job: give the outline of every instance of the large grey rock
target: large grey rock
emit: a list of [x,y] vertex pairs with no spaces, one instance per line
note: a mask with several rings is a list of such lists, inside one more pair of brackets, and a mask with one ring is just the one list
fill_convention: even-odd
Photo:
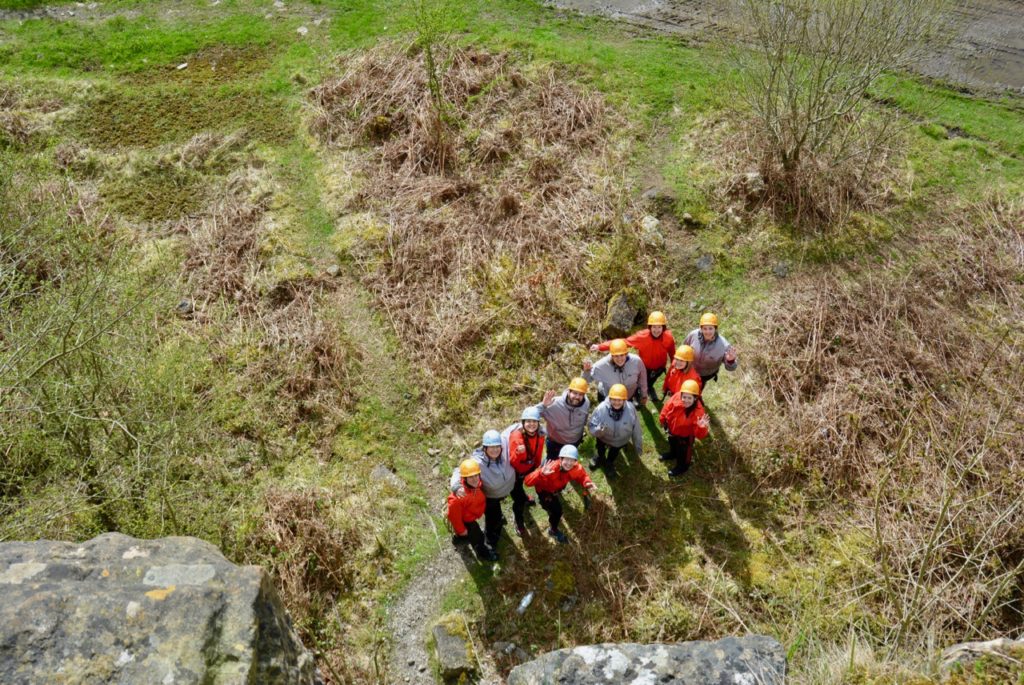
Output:
[[626,337],[641,309],[636,297],[626,289],[615,294],[608,302],[606,316],[602,325],[601,334],[605,339],[620,338]]
[[553,683],[564,685],[591,685],[611,683],[697,685],[783,685],[786,670],[785,652],[777,640],[764,636],[749,636],[740,638],[731,637],[713,642],[689,642],[674,644],[606,644],[576,647],[547,653],[530,662],[514,667],[509,676],[507,685],[539,685]]
[[0,543],[0,682],[9,685],[45,683],[87,684],[110,683],[168,685],[317,684],[321,682],[312,655],[303,647],[267,574],[258,567],[239,567],[227,561],[215,546],[194,538],[181,537],[141,540],[112,532],[80,544],[48,541]]
[[445,616],[434,625],[432,632],[434,638],[437,661],[442,678],[447,682],[454,682],[475,671],[475,658],[466,633],[465,623],[458,613],[452,613]]
[[[1016,681],[1018,676],[1024,675],[1024,666],[1019,665],[1024,662],[1024,639],[997,638],[992,640],[960,643],[943,650],[941,669],[944,674],[963,672],[973,670],[975,662],[986,659],[998,665],[1016,665],[1020,668],[1015,674],[1006,673],[1005,682],[1011,682]],[[987,671],[995,669],[981,667],[979,670]],[[998,682],[994,677],[991,682]]]

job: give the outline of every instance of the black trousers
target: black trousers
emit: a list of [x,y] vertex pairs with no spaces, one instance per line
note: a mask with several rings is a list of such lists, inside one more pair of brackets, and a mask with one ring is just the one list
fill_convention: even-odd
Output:
[[526,476],[517,473],[515,483],[511,492],[512,502],[513,500],[512,508],[515,522],[518,527],[525,527],[525,520],[524,516],[525,510],[529,497],[525,491],[523,483]]
[[557,530],[563,514],[561,501],[557,493],[543,492],[538,492],[538,498],[540,505],[548,514],[549,525],[551,529]]
[[467,531],[470,543],[477,555],[482,557],[486,554],[487,550],[485,543],[484,534],[476,520],[465,524]]
[[647,376],[648,394],[651,399],[657,399],[658,397],[656,390],[656,380],[665,372],[665,368],[663,367],[659,369],[647,369]]
[[717,381],[718,371],[717,371],[712,374],[708,375],[701,375],[702,383],[702,387],[706,387],[709,381],[713,380]]
[[668,439],[671,457],[676,459],[676,469],[682,472],[687,471],[692,462],[692,457],[694,442],[694,437],[681,437],[670,435]]
[[623,447],[614,447],[606,444],[597,438],[596,442],[597,462],[604,465],[613,466],[615,461]]
[[582,439],[572,443],[561,443],[554,441],[550,436],[546,440],[546,451],[545,462],[558,458],[559,453],[562,447],[566,444],[571,444],[574,446],[578,447]]
[[486,542],[492,547],[496,547],[501,535],[503,527],[503,516],[501,506],[502,499],[492,498],[486,498],[485,515],[485,532]]

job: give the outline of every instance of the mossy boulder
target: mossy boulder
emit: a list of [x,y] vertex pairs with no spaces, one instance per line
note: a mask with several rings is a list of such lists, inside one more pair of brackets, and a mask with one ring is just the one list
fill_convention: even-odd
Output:
[[627,288],[619,291],[612,296],[608,303],[605,317],[602,324],[601,333],[604,339],[621,338],[627,336],[637,320],[641,317],[646,306],[646,299],[635,290]]
[[452,612],[440,618],[432,629],[435,652],[440,674],[446,683],[458,683],[467,682],[476,671],[476,658],[463,615],[459,612]]

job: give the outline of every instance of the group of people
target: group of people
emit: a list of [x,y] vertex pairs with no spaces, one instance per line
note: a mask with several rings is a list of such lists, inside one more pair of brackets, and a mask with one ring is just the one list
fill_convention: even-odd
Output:
[[[548,535],[564,545],[568,539],[559,528],[562,516],[561,493],[570,481],[580,484],[585,509],[596,486],[579,461],[578,448],[587,430],[595,439],[596,455],[589,463],[590,470],[601,468],[609,479],[615,478],[615,462],[622,449],[631,443],[638,457],[643,451],[643,436],[638,409],[651,400],[658,402],[656,383],[663,374],[660,423],[667,433],[669,451],[660,456],[661,460],[675,462],[668,475],[680,478],[691,465],[694,443],[708,435],[710,422],[700,397],[707,382],[716,379],[721,368],[734,372],[738,364],[737,350],[718,332],[719,321],[715,313],[702,314],[699,327],[688,334],[683,344],[677,347],[664,313],[655,310],[649,314],[646,328],[626,338],[591,344],[590,351],[609,353],[595,363],[584,361],[581,376],[572,379],[564,392],[547,391],[540,403],[524,408],[519,421],[501,431],[489,430],[484,433],[481,446],[455,468],[451,478],[447,512],[455,544],[471,544],[480,560],[497,561],[497,546],[505,521],[501,502],[510,495],[516,532],[526,536],[525,508],[539,503],[548,516]],[[598,402],[592,413],[588,391],[595,389]],[[526,487],[535,490],[536,500],[526,492]]]

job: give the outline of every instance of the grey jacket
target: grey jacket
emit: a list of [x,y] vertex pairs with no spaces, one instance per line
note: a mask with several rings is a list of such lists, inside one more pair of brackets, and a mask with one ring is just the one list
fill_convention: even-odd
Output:
[[619,420],[613,420],[612,415],[612,408],[609,400],[605,399],[594,411],[589,421],[588,428],[591,434],[597,439],[604,443],[613,447],[621,447],[632,441],[638,456],[642,451],[642,428],[635,408],[629,401],[624,404]]
[[594,364],[591,370],[583,372],[583,378],[589,382],[595,382],[599,395],[606,395],[612,386],[620,383],[626,386],[629,398],[633,399],[634,393],[638,393],[640,397],[646,399],[648,395],[646,367],[637,355],[629,353],[622,367],[616,367],[612,362],[611,354],[605,356]]
[[567,401],[568,389],[562,395],[555,399],[549,407],[545,407],[542,402],[536,406],[546,423],[547,433],[552,441],[563,444],[576,444],[582,439],[590,407],[589,399],[585,396],[582,404],[577,407],[570,406]]
[[[480,465],[481,473],[481,485],[486,498],[500,499],[509,495],[515,483],[516,476],[515,471],[510,463],[507,451],[504,447],[499,459],[492,461],[487,457],[482,448],[477,448],[470,457]],[[462,481],[458,466],[453,471],[450,482],[451,492],[456,492],[462,485]]]
[[738,359],[732,363],[724,362],[725,354],[730,344],[724,337],[717,333],[714,339],[710,342],[705,342],[699,328],[690,332],[683,343],[691,346],[694,351],[694,368],[700,376],[707,377],[716,374],[723,363],[727,371],[734,371],[738,365]]

